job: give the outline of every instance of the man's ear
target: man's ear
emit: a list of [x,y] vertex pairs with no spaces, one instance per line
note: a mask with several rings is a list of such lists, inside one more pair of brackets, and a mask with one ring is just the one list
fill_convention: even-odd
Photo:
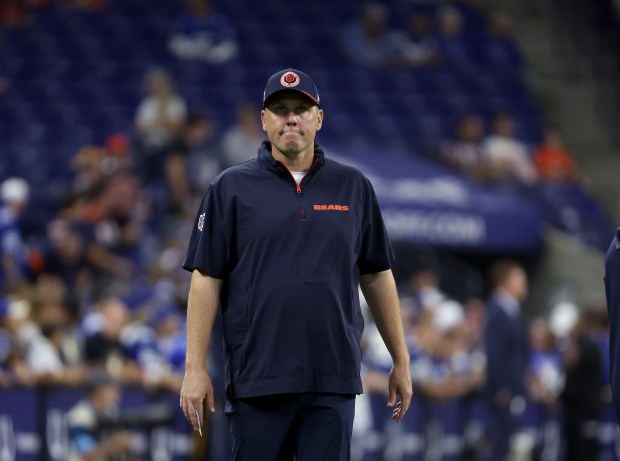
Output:
[[322,109],[318,109],[317,114],[318,121],[317,124],[317,131],[318,131],[322,128],[322,124],[324,119],[324,112]]

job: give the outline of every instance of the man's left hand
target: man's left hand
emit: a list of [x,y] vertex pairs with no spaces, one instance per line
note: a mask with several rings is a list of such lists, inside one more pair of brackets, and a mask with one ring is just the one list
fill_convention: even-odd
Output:
[[[393,408],[392,419],[399,423],[402,420],[410,405],[413,394],[409,363],[401,365],[394,365],[389,375],[389,389],[388,406]],[[400,397],[400,401],[396,402],[397,396]]]

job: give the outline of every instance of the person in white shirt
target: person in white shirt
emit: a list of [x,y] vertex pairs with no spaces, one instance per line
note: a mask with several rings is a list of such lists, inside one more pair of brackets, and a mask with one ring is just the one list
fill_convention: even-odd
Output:
[[186,104],[184,100],[176,91],[169,75],[163,69],[155,68],[146,73],[145,80],[147,95],[138,106],[135,118],[135,129],[143,150],[146,155],[153,155],[165,147],[178,133],[184,121],[187,111]]
[[505,113],[497,113],[493,120],[493,133],[484,140],[482,148],[486,162],[489,166],[496,174],[498,179],[514,179],[522,183],[530,185],[536,183],[538,177],[536,169],[531,159],[525,144],[517,139],[514,135],[514,123],[511,117]]

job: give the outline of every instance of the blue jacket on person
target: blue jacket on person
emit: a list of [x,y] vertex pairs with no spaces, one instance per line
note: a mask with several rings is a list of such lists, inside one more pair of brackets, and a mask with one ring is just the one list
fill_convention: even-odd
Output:
[[521,312],[516,300],[510,299],[497,292],[489,301],[487,307],[487,322],[485,330],[485,346],[487,357],[487,391],[492,395],[502,389],[509,390],[512,396],[524,394],[524,376],[527,362],[528,348],[526,331]]
[[612,393],[612,402],[617,418],[620,414],[620,325],[620,235],[620,229],[619,227],[610,245],[605,258],[605,274],[604,279],[610,327],[609,349],[610,357],[610,377]]
[[196,269],[212,277],[223,280],[220,298],[225,348],[226,388],[228,399],[287,393],[318,392],[353,394],[362,392],[360,375],[363,320],[359,302],[358,286],[361,274],[380,272],[389,269],[393,256],[372,184],[358,170],[325,157],[322,150],[316,145],[313,164],[298,185],[289,170],[271,155],[271,144],[266,141],[261,146],[256,158],[222,172],[210,185],[199,210],[183,266],[188,271]]

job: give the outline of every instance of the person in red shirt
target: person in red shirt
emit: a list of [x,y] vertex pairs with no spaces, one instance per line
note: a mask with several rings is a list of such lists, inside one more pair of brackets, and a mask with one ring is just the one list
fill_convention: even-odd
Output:
[[550,129],[545,132],[543,143],[534,150],[533,159],[539,174],[540,179],[544,181],[555,182],[575,182],[579,181],[579,175],[576,164],[572,155],[566,148],[560,135],[556,130]]

